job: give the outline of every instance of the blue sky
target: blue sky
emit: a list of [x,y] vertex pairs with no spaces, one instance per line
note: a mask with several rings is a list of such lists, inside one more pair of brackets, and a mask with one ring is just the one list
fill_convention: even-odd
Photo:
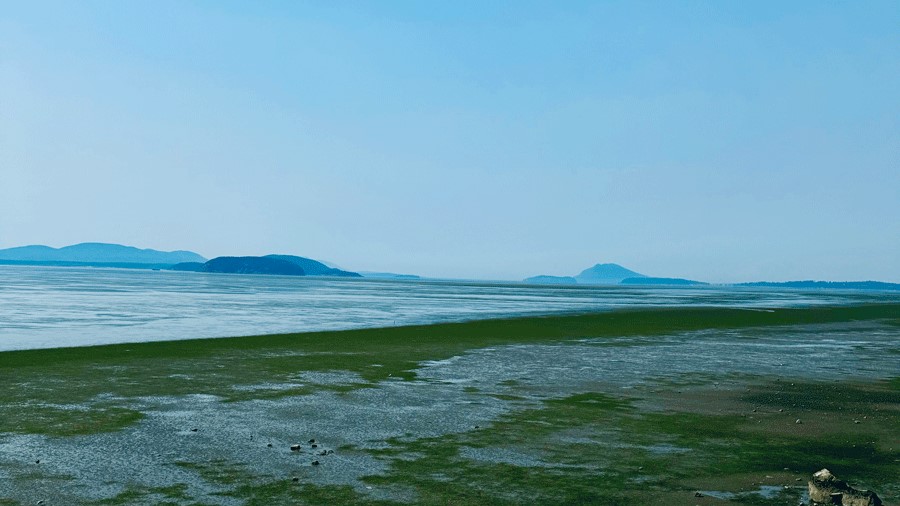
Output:
[[289,253],[327,260],[351,269],[405,272],[444,277],[515,279],[537,274],[573,274],[597,262],[616,262],[646,274],[720,281],[808,279],[900,279],[900,5],[896,2],[532,2],[528,1],[378,2],[34,2],[5,2],[0,12],[0,247],[101,241],[164,249],[191,249],[206,256]]

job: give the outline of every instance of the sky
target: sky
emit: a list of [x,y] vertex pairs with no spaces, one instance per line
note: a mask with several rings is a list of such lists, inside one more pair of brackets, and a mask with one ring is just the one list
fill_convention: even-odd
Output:
[[408,273],[439,277],[518,280],[536,274],[573,275],[596,263],[615,262],[645,274],[721,282],[804,279],[900,281],[900,4],[895,1],[626,1],[266,1],[0,1],[0,248],[32,244],[60,246],[92,240],[165,250],[186,249],[208,256],[288,253],[329,261],[348,269]]

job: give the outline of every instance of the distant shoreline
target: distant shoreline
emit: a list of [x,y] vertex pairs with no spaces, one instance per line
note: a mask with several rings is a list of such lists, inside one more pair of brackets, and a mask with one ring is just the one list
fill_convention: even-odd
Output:
[[[680,283],[640,283],[636,282],[603,284],[579,283],[548,283],[525,280],[505,280],[425,277],[416,275],[361,271],[362,276],[352,278],[323,274],[308,274],[301,277],[336,279],[361,279],[377,281],[436,282],[485,284],[501,284],[515,286],[542,287],[557,289],[624,288],[652,288],[667,289],[768,288],[808,291],[852,291],[893,292],[900,291],[900,283],[894,283],[878,281],[822,281],[810,280],[775,282],[761,281],[757,282],[711,283],[701,282],[688,284]],[[85,262],[6,260],[0,258],[0,266],[18,266],[82,268],[121,269],[140,271],[196,272],[173,269],[174,264],[155,264],[120,262]],[[279,274],[224,272],[200,272],[200,274],[230,274],[260,276],[278,276]],[[647,278],[650,280],[679,278]]]

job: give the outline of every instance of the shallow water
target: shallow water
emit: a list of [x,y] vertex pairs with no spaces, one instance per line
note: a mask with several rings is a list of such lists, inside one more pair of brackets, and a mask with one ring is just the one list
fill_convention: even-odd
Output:
[[805,291],[740,288],[677,288],[528,286],[524,284],[320,278],[192,273],[119,269],[0,266],[0,350],[78,346],[83,345],[342,329],[428,323],[519,315],[608,310],[625,307],[686,306],[706,306],[760,308],[900,300],[900,293]]

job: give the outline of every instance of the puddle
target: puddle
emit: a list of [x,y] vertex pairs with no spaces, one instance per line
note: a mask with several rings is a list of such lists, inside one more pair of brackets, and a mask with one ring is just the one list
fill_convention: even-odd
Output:
[[[708,490],[703,490],[699,491],[702,495],[724,500],[730,500],[755,495],[759,496],[765,499],[774,499],[786,491],[796,491],[805,490],[805,487],[789,486],[762,485],[756,490],[741,492],[735,492]],[[805,494],[801,494],[808,501],[808,490]],[[801,501],[804,501],[803,497],[801,497]]]
[[263,384],[245,385],[236,385],[232,386],[232,390],[236,391],[245,392],[270,391],[283,391],[306,386],[301,383],[261,383]]

